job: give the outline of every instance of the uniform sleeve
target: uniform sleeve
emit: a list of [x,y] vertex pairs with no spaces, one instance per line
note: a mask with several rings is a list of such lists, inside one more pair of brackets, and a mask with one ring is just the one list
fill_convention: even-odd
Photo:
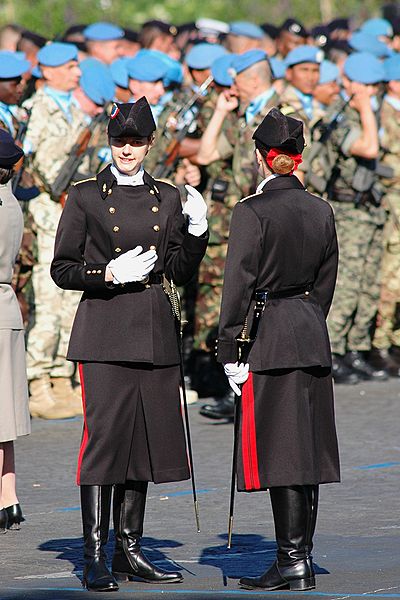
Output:
[[327,219],[326,228],[327,238],[328,242],[323,262],[320,267],[313,288],[313,295],[321,306],[326,319],[332,302],[335,286],[338,266],[338,245],[335,226],[333,212]]
[[202,235],[197,237],[188,233],[184,217],[182,213],[182,205],[180,199],[179,191],[176,189],[175,208],[172,220],[172,226],[169,237],[168,242],[165,263],[165,273],[168,278],[173,280],[176,285],[180,286],[188,283],[195,273],[206,251],[208,240],[208,231]]
[[236,339],[241,333],[256,286],[262,249],[263,236],[261,223],[256,214],[246,203],[247,202],[237,203],[233,211],[229,237],[227,257],[225,268],[217,351],[217,361],[222,362],[237,362],[237,348]]
[[87,232],[86,225],[86,214],[80,203],[81,197],[77,187],[72,187],[69,192],[67,200],[58,226],[55,243],[54,257],[50,269],[51,275],[56,284],[63,289],[86,291],[95,291],[101,289],[109,289],[110,285],[105,282],[105,272],[107,263],[85,263],[83,258]]

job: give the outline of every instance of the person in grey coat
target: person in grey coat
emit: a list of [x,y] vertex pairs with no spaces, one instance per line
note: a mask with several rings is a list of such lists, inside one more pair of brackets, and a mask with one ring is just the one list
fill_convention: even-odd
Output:
[[[239,202],[233,211],[223,289],[218,345],[218,360],[224,364],[230,384],[241,397],[240,425],[237,464],[238,490],[250,492],[269,489],[274,517],[278,553],[276,563],[259,578],[242,577],[239,584],[248,589],[281,589],[304,590],[316,587],[311,552],[317,512],[319,484],[339,481],[339,460],[334,415],[330,344],[325,320],[332,300],[337,273],[338,251],[333,212],[328,203],[308,193],[293,172],[300,163],[304,143],[302,122],[284,115],[273,107],[254,134],[257,161],[265,177],[255,194]],[[251,349],[243,364],[238,363],[237,338],[254,336],[253,319],[257,318],[254,309],[257,298],[261,316],[254,343],[249,342]]]
[[13,167],[23,156],[22,150],[16,146],[12,138],[4,129],[0,129],[0,370],[1,374],[0,381],[0,532],[4,532],[8,529],[19,529],[23,517],[16,493],[16,483],[13,442],[19,437],[30,433],[30,418],[28,406],[28,394],[25,355],[24,327],[19,304],[11,284],[14,264],[18,255],[23,233],[23,215],[17,200],[12,193],[10,180],[13,174]]

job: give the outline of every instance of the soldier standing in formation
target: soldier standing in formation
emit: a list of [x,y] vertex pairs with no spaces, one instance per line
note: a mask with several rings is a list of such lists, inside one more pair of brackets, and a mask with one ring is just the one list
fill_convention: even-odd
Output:
[[[268,113],[254,133],[257,161],[265,178],[255,194],[243,199],[233,210],[224,280],[218,342],[218,360],[223,363],[232,388],[241,396],[237,474],[238,490],[250,492],[269,489],[273,512],[278,549],[275,564],[260,577],[242,577],[239,584],[246,589],[277,589],[306,590],[315,588],[315,576],[312,561],[313,536],[316,522],[319,484],[339,481],[339,462],[334,417],[330,344],[325,320],[331,304],[337,272],[338,250],[332,209],[326,202],[306,192],[293,171],[300,163],[304,142],[302,122],[285,116],[276,107]],[[263,311],[254,343],[243,365],[239,363],[237,341],[243,332],[252,336],[255,302],[263,304]]]
[[181,574],[162,570],[147,560],[140,549],[148,481],[158,483],[188,479],[189,474],[180,404],[180,357],[176,327],[170,304],[162,285],[164,275],[180,286],[190,279],[204,255],[208,238],[205,201],[195,189],[188,186],[188,198],[183,210],[189,221],[186,227],[179,192],[173,185],[153,179],[141,166],[151,146],[155,125],[150,106],[144,97],[131,104],[114,104],[107,130],[114,162],[93,179],[75,185],[71,190],[60,220],[51,271],[54,281],[63,289],[84,292],[74,322],[67,358],[79,362],[84,408],[84,429],[78,464],[77,482],[80,486],[85,558],[83,582],[89,590],[106,591],[118,589],[116,581],[105,564],[105,547],[108,537],[111,495],[114,484],[114,525],[116,544],[112,562],[113,575],[123,580],[138,577],[149,582],[181,582]]

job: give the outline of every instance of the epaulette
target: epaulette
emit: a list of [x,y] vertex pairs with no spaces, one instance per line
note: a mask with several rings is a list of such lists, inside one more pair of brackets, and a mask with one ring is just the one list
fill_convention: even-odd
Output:
[[240,200],[240,202],[243,202],[253,197],[255,197],[261,194],[257,193],[253,193],[255,194],[252,194]]
[[90,178],[86,178],[88,179],[81,180],[77,182],[73,183],[73,186],[75,186],[82,183],[90,181],[96,181],[96,177],[92,177]]
[[[167,179],[158,179],[154,178],[155,181],[159,181],[163,183],[165,183],[177,189],[179,188],[169,180]],[[156,191],[158,191],[157,189]]]
[[290,105],[284,105],[280,107],[279,108],[279,109],[283,115],[287,116],[297,111]]

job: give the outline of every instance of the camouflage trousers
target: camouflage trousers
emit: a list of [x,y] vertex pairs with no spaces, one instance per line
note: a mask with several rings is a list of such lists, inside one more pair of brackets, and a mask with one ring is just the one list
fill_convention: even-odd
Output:
[[399,317],[400,297],[400,190],[393,190],[385,196],[385,201],[389,204],[391,214],[386,224],[384,232],[384,253],[381,268],[381,287],[375,332],[372,345],[380,349],[388,349],[391,345],[400,346],[400,321]]
[[32,280],[34,299],[33,324],[29,331],[27,343],[27,371],[29,381],[47,374],[53,377],[71,377],[74,371],[74,364],[67,360],[66,356],[73,319],[81,296],[81,292],[61,290],[52,280],[50,274],[50,266],[53,255],[55,235],[62,209],[60,205],[52,200],[46,193],[42,193],[30,203],[30,209],[37,228],[37,243],[38,261],[33,270]]
[[217,332],[222,294],[223,278],[227,248],[227,242],[219,244],[212,244],[208,246],[206,254],[200,266],[198,289],[196,300],[194,342],[194,349],[209,351],[210,349],[207,343],[207,338],[213,337],[217,338]]
[[386,218],[385,209],[372,207],[369,210],[365,207],[356,208],[350,203],[331,202],[334,211],[339,245],[339,263],[338,276],[333,301],[327,322],[330,336],[332,352],[342,355],[349,351],[368,351],[371,347],[370,329],[375,317],[378,306],[380,291],[380,269],[383,251],[383,229]]

